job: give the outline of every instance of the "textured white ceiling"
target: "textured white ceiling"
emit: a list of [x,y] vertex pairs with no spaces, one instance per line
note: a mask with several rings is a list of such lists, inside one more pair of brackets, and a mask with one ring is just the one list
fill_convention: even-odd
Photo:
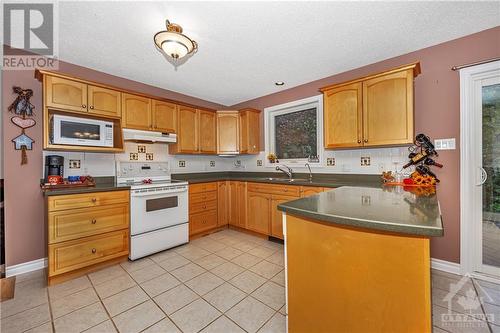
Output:
[[[80,2],[59,2],[59,55],[62,60],[225,105],[231,105],[348,70],[500,25],[500,2],[164,2]],[[183,26],[185,34],[199,42],[199,52],[176,70],[155,48],[152,35],[164,28],[166,18]],[[274,81],[284,81],[286,86],[276,87]]]

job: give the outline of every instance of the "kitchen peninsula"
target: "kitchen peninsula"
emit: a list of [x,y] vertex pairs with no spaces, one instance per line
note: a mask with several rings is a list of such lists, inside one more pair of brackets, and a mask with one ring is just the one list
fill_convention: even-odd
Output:
[[283,210],[287,283],[288,331],[292,333],[309,331],[320,332],[431,332],[430,252],[429,247],[430,237],[444,235],[437,195],[417,196],[398,188],[375,188],[347,186],[279,205],[278,209]]

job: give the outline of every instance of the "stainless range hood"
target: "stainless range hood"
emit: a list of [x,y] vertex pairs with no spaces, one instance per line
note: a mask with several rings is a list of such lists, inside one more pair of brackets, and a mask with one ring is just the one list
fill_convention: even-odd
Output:
[[175,143],[177,138],[176,134],[170,133],[165,133],[159,132],[138,130],[128,129],[123,129],[123,137],[124,141],[129,141],[145,143]]

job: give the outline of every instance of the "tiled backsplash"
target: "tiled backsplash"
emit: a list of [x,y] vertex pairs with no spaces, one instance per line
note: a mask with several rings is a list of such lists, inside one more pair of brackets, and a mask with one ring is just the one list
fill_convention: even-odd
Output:
[[[118,154],[69,152],[56,152],[44,151],[44,155],[59,155],[64,157],[65,161],[64,176],[74,175],[115,176],[115,160],[126,161],[130,160],[130,153],[137,153],[137,161],[146,161],[146,155],[152,153],[153,161],[169,162],[171,173],[207,172],[214,171],[274,171],[272,167],[266,164],[264,151],[257,155],[247,155],[228,157],[197,155],[168,155],[168,144],[141,144],[125,142],[126,152]],[[386,148],[325,151],[322,167],[312,167],[312,173],[341,173],[364,174],[381,174],[382,170],[394,170],[396,165],[400,169],[407,160],[408,151],[406,147],[397,147],[393,148]],[[303,164],[297,165],[289,164],[297,172],[307,172],[307,168]],[[80,168],[69,168],[70,160],[80,160]],[[334,158],[334,164],[326,166],[329,158]],[[146,146],[146,152],[139,152],[139,146]],[[361,166],[362,158],[367,165]],[[262,165],[258,165],[258,161],[262,161]]]

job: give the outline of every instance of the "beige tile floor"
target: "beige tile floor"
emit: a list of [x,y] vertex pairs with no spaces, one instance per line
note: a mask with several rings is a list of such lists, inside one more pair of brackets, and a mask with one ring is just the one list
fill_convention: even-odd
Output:
[[[15,298],[0,304],[1,333],[20,332],[203,332],[223,333],[240,332],[285,332],[285,301],[283,245],[231,230],[225,230],[193,241],[186,245],[156,254],[143,259],[118,265],[60,284],[47,288],[43,270],[30,273],[17,277]],[[436,271],[432,274],[433,290],[433,323],[435,332],[487,332],[500,333],[500,285],[468,279],[461,281],[460,276]],[[463,282],[456,296],[452,298],[449,313],[448,303],[444,300],[451,284],[459,282]],[[462,322],[450,324],[443,319],[448,313],[462,315]]]

